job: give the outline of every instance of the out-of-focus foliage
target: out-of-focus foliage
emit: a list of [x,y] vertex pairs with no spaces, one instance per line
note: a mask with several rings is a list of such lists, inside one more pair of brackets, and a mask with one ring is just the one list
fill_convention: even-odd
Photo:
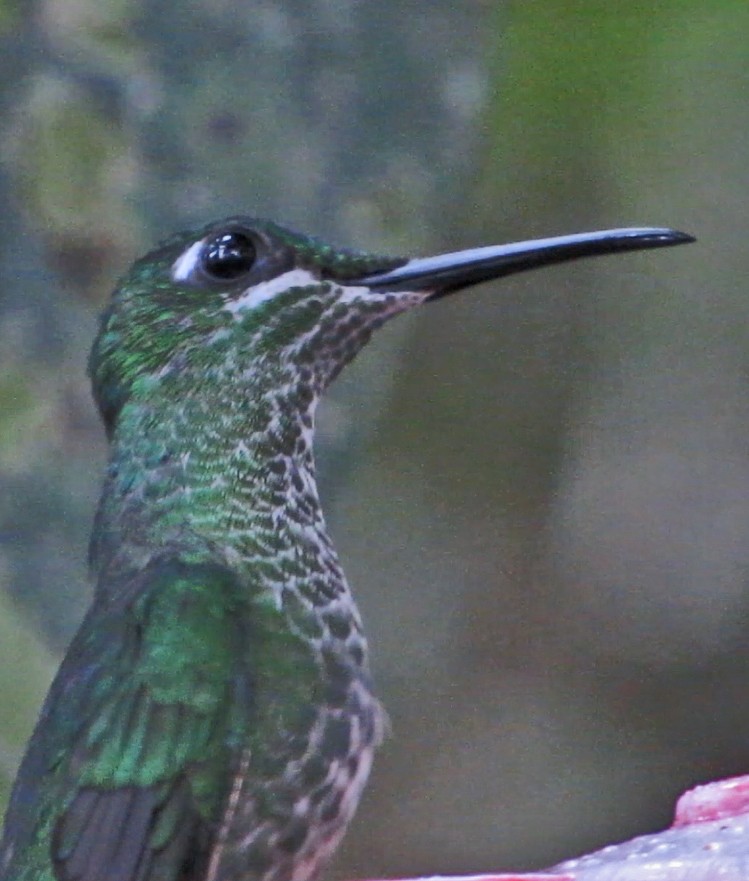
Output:
[[124,198],[131,188],[134,174],[128,143],[105,109],[96,105],[90,93],[71,78],[45,72],[28,77],[22,99],[14,108],[15,113],[6,138],[8,164],[13,168],[16,194],[28,219],[34,218],[43,232],[50,260],[71,283],[98,299],[101,286],[110,283],[113,264],[126,260],[132,254],[134,218]]
[[[394,547],[384,560],[370,534],[345,545],[354,580],[379,569],[368,620],[382,631],[377,658],[396,685],[390,705],[397,734],[413,737],[414,748],[388,754],[370,806],[378,824],[367,829],[371,863],[382,840],[403,841],[400,859],[417,871],[461,871],[548,864],[558,857],[667,823],[675,794],[694,782],[746,770],[744,733],[749,723],[746,579],[749,541],[749,465],[746,446],[747,278],[745,171],[749,157],[747,106],[740,94],[749,86],[748,8],[739,3],[679,3],[527,2],[498,14],[491,56],[494,88],[485,119],[486,146],[477,155],[478,180],[467,206],[455,206],[463,243],[625,224],[672,224],[698,235],[699,243],[684,249],[601,260],[517,278],[428,312],[415,324],[391,411],[364,474],[347,499],[368,498]],[[393,806],[393,789],[407,793]]]
[[613,225],[672,224],[699,236],[695,246],[548,269],[440,303],[384,332],[340,383],[323,419],[320,454],[337,539],[370,632],[378,681],[395,729],[335,872],[363,877],[545,865],[577,851],[666,823],[675,793],[700,780],[748,770],[744,732],[749,725],[746,575],[749,543],[747,219],[749,7],[742,1],[530,0],[520,3],[311,0],[307,3],[39,0],[26,10],[0,5],[0,90],[4,176],[0,181],[0,578],[9,595],[0,616],[31,658],[1,664],[0,759],[10,766],[49,668],[43,643],[59,654],[86,602],[85,547],[104,449],[82,370],[97,308],[118,270],[155,238],[192,221],[240,211],[269,215],[348,244],[392,251],[437,249]]
[[0,704],[4,709],[2,731],[0,739],[0,796],[5,804],[17,761],[17,745],[26,738],[39,710],[39,698],[53,674],[55,665],[48,651],[39,640],[37,632],[20,618],[8,599],[6,574],[0,570],[0,669],[4,672],[0,679]]

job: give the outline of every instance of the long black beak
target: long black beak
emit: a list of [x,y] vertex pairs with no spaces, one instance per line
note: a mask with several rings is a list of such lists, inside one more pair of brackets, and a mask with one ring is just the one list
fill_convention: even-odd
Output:
[[589,256],[644,249],[665,247],[693,242],[695,238],[685,233],[666,228],[623,228],[583,233],[471,249],[424,258],[412,259],[396,269],[366,277],[356,282],[373,288],[391,291],[433,291],[429,299],[434,299],[478,283],[539,267]]

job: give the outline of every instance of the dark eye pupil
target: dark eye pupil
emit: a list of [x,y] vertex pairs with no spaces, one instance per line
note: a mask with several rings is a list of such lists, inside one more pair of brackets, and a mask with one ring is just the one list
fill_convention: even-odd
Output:
[[230,280],[238,278],[248,272],[252,267],[256,258],[255,246],[249,237],[241,233],[235,232],[230,232],[219,235],[207,244],[204,251],[202,260],[205,271],[212,277],[222,280]]

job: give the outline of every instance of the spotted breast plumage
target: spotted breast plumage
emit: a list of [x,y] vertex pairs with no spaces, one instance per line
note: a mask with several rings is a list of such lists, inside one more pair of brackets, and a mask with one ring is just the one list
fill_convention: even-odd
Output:
[[424,259],[389,258],[332,248],[267,221],[236,217],[173,237],[132,266],[103,315],[88,369],[111,448],[91,543],[94,600],[61,665],[18,773],[6,819],[0,859],[1,881],[310,881],[331,856],[353,815],[385,728],[385,715],[373,693],[362,624],[326,528],[316,486],[312,445],[315,408],[322,393],[380,325],[401,312],[479,282],[537,266],[592,254],[676,244],[690,237],[663,228],[615,230],[463,251]]

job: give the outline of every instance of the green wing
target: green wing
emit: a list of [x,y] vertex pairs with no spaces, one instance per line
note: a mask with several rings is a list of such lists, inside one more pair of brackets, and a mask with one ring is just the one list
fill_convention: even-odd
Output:
[[203,876],[249,712],[250,696],[249,678],[241,668],[245,636],[241,631],[241,592],[232,572],[218,565],[185,563],[173,559],[157,561],[117,592],[113,601],[95,603],[74,641],[51,690],[14,790],[6,823],[5,859],[10,861],[9,879],[24,881],[184,881]]

